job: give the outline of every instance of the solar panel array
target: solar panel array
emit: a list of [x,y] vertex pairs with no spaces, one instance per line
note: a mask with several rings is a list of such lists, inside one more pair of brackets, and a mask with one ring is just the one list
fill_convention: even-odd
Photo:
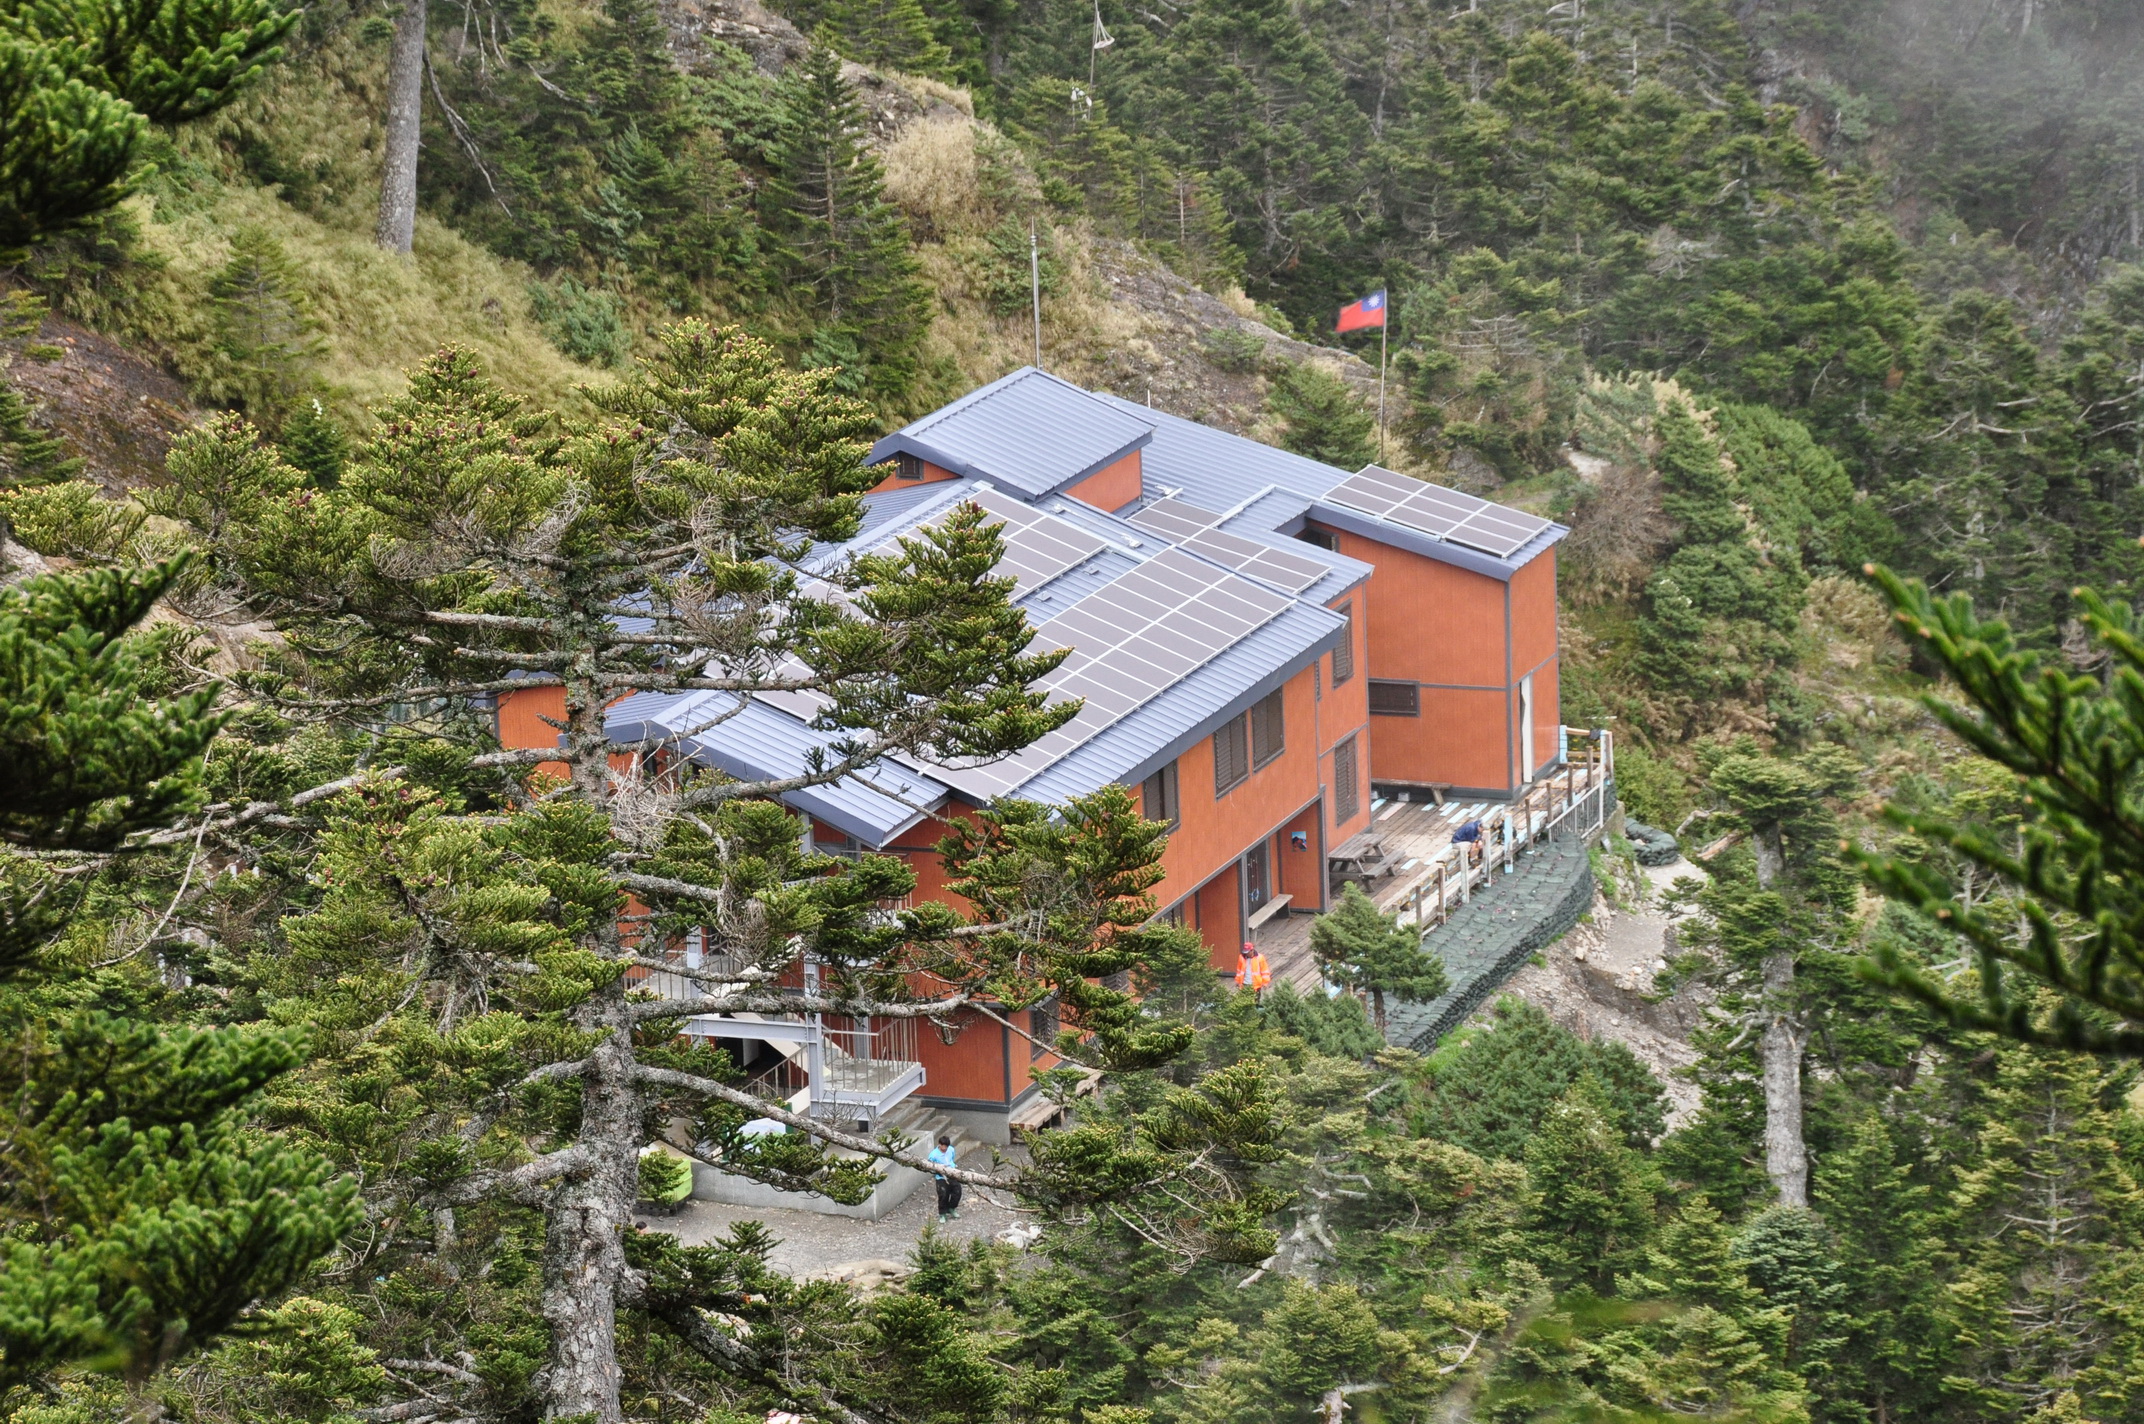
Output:
[[1432,485],[1372,465],[1327,492],[1326,500],[1504,559],[1549,527],[1549,521],[1454,490]]
[[1132,515],[1129,521],[1233,569],[1299,594],[1330,572],[1327,566],[1311,558],[1297,555],[1211,527],[1222,516],[1177,498],[1165,498]]
[[[1015,579],[1014,598],[1021,597],[1109,547],[1103,539],[1065,520],[1042,513],[987,486],[977,486],[965,498],[979,505],[991,521],[1003,523],[1004,552],[994,572]],[[816,717],[830,702],[822,694],[810,692],[762,692],[761,699],[807,721]],[[806,585],[812,595],[847,603],[847,596],[816,580]],[[810,672],[802,662],[791,657],[776,671],[779,676],[803,677]],[[923,522],[933,526],[959,505],[955,502],[947,511]],[[894,543],[891,537],[878,547],[882,552]]]
[[1005,550],[996,572],[1015,578],[1015,597],[1022,596],[1108,547],[1103,539],[1063,519],[1055,518],[989,488],[978,488],[969,497],[993,521],[1002,521]]
[[1170,497],[1153,502],[1128,518],[1130,522],[1177,543],[1218,522],[1220,515],[1184,500]]
[[932,773],[973,795],[994,796],[1013,790],[1292,606],[1291,599],[1175,549],[1168,549],[1085,598],[1039,630],[1031,651],[1072,648],[1066,663],[1039,684],[1058,696],[1084,698],[1086,704],[1072,721],[1015,756],[992,764],[930,768]]

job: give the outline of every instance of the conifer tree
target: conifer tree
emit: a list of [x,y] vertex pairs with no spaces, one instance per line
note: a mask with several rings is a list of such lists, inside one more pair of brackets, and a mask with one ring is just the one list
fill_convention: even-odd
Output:
[[1610,1114],[1610,1102],[1601,1082],[1589,1072],[1580,1076],[1549,1111],[1526,1147],[1525,1160],[1530,1185],[1524,1222],[1530,1257],[1549,1279],[1561,1286],[1583,1285],[1605,1295],[1618,1275],[1637,1265],[1652,1230],[1657,1183],[1649,1164],[1625,1143]]
[[1673,400],[1658,412],[1655,424],[1664,513],[1676,526],[1673,550],[1646,586],[1640,623],[1641,671],[1672,701],[1661,729],[1679,738],[1693,735],[1718,703],[1732,698],[1765,706],[1776,670],[1789,660],[1801,605],[1802,580],[1798,564],[1786,567],[1751,540],[1747,517],[1739,505],[1732,464],[1717,439],[1682,400]]
[[[264,1086],[299,1061],[297,1035],[237,1029],[167,1032],[112,1009],[113,995],[25,973],[79,896],[54,874],[53,852],[111,852],[132,833],[155,827],[196,804],[201,753],[221,726],[212,689],[159,697],[156,674],[169,637],[132,631],[182,569],[169,563],[149,571],[103,570],[33,579],[0,593],[0,911],[0,1004],[5,1036],[0,1091],[9,1112],[0,1178],[0,1392],[97,1359],[118,1364],[134,1389],[174,1359],[227,1329],[257,1298],[278,1293],[308,1270],[352,1221],[351,1192],[323,1159],[252,1132],[247,1111]],[[17,847],[45,852],[39,861],[22,859]],[[77,861],[76,881],[97,862]]]
[[[415,703],[448,708],[548,679],[563,691],[560,745],[518,752],[406,738],[370,770],[282,799],[214,811],[204,833],[296,842],[321,893],[278,932],[289,949],[253,970],[278,1012],[338,1036],[305,1114],[321,1141],[365,1166],[375,1211],[427,1221],[418,1271],[456,1260],[460,1213],[541,1235],[539,1333],[526,1389],[552,1414],[621,1419],[620,1313],[650,1311],[675,1343],[784,1408],[828,1409],[852,1385],[839,1351],[803,1370],[705,1326],[706,1293],[648,1295],[629,1221],[649,1124],[692,1123],[685,1151],[714,1143],[727,1169],[853,1202],[868,1196],[883,1158],[933,1171],[909,1144],[860,1137],[752,1096],[717,1052],[676,1040],[681,1019],[737,1011],[944,1019],[971,1003],[1025,1008],[1054,995],[1082,1030],[1056,1049],[1099,1067],[1143,1071],[1179,1053],[1188,1035],[1102,983],[1189,938],[1152,918],[1162,834],[1118,787],[1049,815],[1017,804],[978,815],[942,848],[971,921],[934,902],[889,919],[877,907],[914,887],[901,861],[810,856],[778,792],[836,780],[890,757],[996,756],[1024,746],[1073,713],[1028,688],[1057,658],[1026,654],[1030,634],[997,576],[998,536],[971,505],[914,536],[839,565],[809,555],[858,527],[868,410],[831,392],[828,374],[786,372],[761,342],[687,323],[628,384],[594,396],[603,420],[569,428],[496,389],[463,354],[446,351],[419,370],[332,490],[312,489],[227,419],[175,451],[166,503],[215,552],[219,574],[291,639],[291,691],[320,715]],[[1190,1235],[1200,1250],[1263,1247],[1270,1198],[1212,1166],[1216,1138],[1253,1162],[1273,1115],[1255,1070],[1170,1098],[1138,1142],[1104,1125],[1058,1135],[1020,1175],[952,1169],[974,1184],[1018,1189],[1059,1211],[1088,1212],[1158,1176],[1210,1200]],[[829,744],[796,778],[717,779],[649,752],[621,771],[605,722],[612,702],[630,690],[704,692],[732,710],[757,691],[811,691]],[[425,1091],[387,1091],[370,1075],[389,1031],[403,1063],[427,1063]],[[697,927],[708,958],[695,968],[657,948]],[[657,970],[683,987],[662,1000],[633,989],[630,970]],[[801,953],[818,965],[815,990],[782,990]],[[771,1114],[791,1131],[750,1137],[743,1124]],[[515,779],[546,762],[561,772],[526,789]],[[505,809],[470,815],[465,799],[479,795]],[[478,1249],[513,1249],[493,1230]]]
[[1321,366],[1306,362],[1287,366],[1275,379],[1268,397],[1269,412],[1283,422],[1280,444],[1293,452],[1348,470],[1358,470],[1376,458],[1375,421],[1346,383]]
[[1310,940],[1322,974],[1328,981],[1372,996],[1375,1022],[1381,1032],[1386,1024],[1385,995],[1389,993],[1408,1001],[1425,1002],[1443,994],[1448,982],[1441,959],[1424,948],[1419,930],[1402,927],[1395,916],[1381,913],[1357,883],[1349,881],[1344,888],[1339,904],[1313,921]]
[[[2028,816],[2016,827],[1973,824],[1970,820],[1886,806],[1884,815],[1950,856],[1902,857],[1860,851],[1855,855],[1876,887],[1959,941],[1975,959],[1977,973],[1968,980],[1945,981],[1895,947],[1877,945],[1871,976],[1918,999],[1957,1024],[2040,1044],[2144,1058],[2144,845],[2135,796],[2144,772],[2144,646],[2130,608],[2079,590],[2087,651],[2107,660],[2105,673],[2080,672],[2019,644],[2004,620],[1979,616],[1967,595],[1936,598],[1924,585],[1872,567],[1905,636],[1955,683],[1963,702],[1928,693],[1923,705],[1977,753],[2015,778]],[[1963,879],[1967,868],[2006,890],[2001,896],[1970,895]]]
[[18,388],[0,378],[0,489],[47,484],[71,478],[80,470],[80,461],[66,456],[63,441],[39,428],[29,401]]
[[775,169],[766,186],[763,219],[781,247],[782,260],[813,328],[813,346],[823,349],[851,346],[860,358],[847,373],[857,390],[882,406],[898,404],[913,382],[931,313],[900,212],[884,195],[883,168],[863,143],[863,114],[851,86],[842,78],[840,58],[823,46],[816,46],[785,75],[780,135],[774,155]]
[[303,400],[284,425],[277,445],[287,464],[307,475],[317,486],[328,487],[338,482],[351,450],[349,438],[316,396]]
[[2133,1064],[2109,1068],[2089,1057],[2008,1045],[1998,1052],[1988,1120],[1980,1135],[1976,1160],[1955,1187],[1956,1243],[1965,1265],[1949,1289],[1951,1323],[1964,1350],[1960,1372],[1985,1410],[2052,1406],[2064,1391],[2074,1391],[2099,1417],[2128,1417],[2144,1398],[2144,1346],[2125,1307],[2144,1280],[2144,1257],[2134,1233],[2144,1218],[2144,1193],[2125,1145],[2120,1103],[2137,1078]]
[[1418,1118],[1419,1131],[1488,1158],[1520,1159],[1541,1122],[1581,1076],[1592,1075],[1607,1093],[1610,1120],[1628,1145],[1642,1149],[1665,1131],[1664,1099],[1659,1083],[1625,1045],[1605,1040],[1584,1040],[1552,1021],[1539,1006],[1508,996],[1495,1005],[1493,1026],[1443,1050],[1429,1062],[1429,1083]]
[[1957,1338],[1945,1311],[1944,1258],[1956,1228],[1949,1204],[1919,1172],[1883,1114],[1871,1110],[1850,1123],[1839,1141],[1815,1163],[1812,1202],[1837,1244],[1839,1280],[1846,1309],[1826,1380],[1814,1381],[1820,1395],[1855,1401],[1877,1414],[1898,1419],[1923,1417],[1945,1407],[1944,1378],[1955,1373]]
[[214,370],[202,383],[204,395],[236,404],[260,424],[279,429],[303,387],[309,363],[319,354],[318,322],[305,295],[301,275],[274,237],[262,228],[249,226],[234,234],[229,259],[210,282]]
[[300,17],[273,0],[190,0],[151,14],[124,0],[14,0],[0,9],[0,109],[10,120],[0,132],[0,253],[15,252],[113,207],[127,192],[126,176],[147,123],[175,124],[208,115],[231,99],[280,53],[279,43]]
[[825,24],[835,37],[839,53],[862,65],[935,77],[943,77],[952,55],[936,38],[931,17],[919,0],[834,0],[825,7]]
[[1839,852],[1837,820],[1827,801],[1851,788],[1858,774],[1849,757],[1828,747],[1792,760],[1737,751],[1716,762],[1709,785],[1725,806],[1721,825],[1747,837],[1747,853],[1723,851],[1710,867],[1714,878],[1700,896],[1701,917],[1686,936],[1688,943],[1714,957],[1713,971],[1728,988],[1739,1039],[1756,1039],[1764,1107],[1764,1155],[1767,1175],[1781,1204],[1807,1206],[1808,1166],[1804,1121],[1803,1060],[1816,1012],[1807,987],[1798,982],[1800,960],[1826,946],[1841,944],[1844,918],[1852,904],[1853,882]]

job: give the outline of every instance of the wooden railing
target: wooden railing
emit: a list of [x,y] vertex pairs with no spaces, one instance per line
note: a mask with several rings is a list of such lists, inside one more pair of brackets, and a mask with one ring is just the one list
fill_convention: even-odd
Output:
[[1499,870],[1509,874],[1522,854],[1562,830],[1589,837],[1600,831],[1608,811],[1607,789],[1614,776],[1612,732],[1563,728],[1567,752],[1563,766],[1528,787],[1517,800],[1492,809],[1481,818],[1481,840],[1471,843],[1453,843],[1399,889],[1395,899],[1406,901],[1401,922],[1415,924],[1425,933],[1442,924]]

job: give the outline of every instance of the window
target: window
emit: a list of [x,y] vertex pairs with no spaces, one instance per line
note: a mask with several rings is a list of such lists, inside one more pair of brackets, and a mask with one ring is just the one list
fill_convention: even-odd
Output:
[[1332,652],[1332,682],[1336,687],[1352,677],[1354,647],[1353,640],[1352,601],[1341,605],[1336,611],[1344,620],[1342,640]]
[[1295,536],[1300,540],[1333,552],[1338,552],[1337,537],[1333,532],[1307,525]]
[[1147,820],[1164,823],[1174,830],[1181,822],[1176,763],[1171,762],[1146,778],[1142,784],[1142,813]]
[[1249,774],[1247,738],[1247,716],[1239,714],[1221,727],[1213,736],[1215,791],[1217,797],[1243,781]]
[[1335,823],[1344,823],[1357,815],[1360,808],[1360,799],[1355,738],[1350,737],[1334,750],[1333,786]]
[[903,480],[921,480],[924,475],[923,463],[919,457],[911,453],[898,453],[894,458],[895,473],[897,478]]
[[1372,679],[1368,686],[1368,709],[1372,714],[1398,716],[1419,716],[1419,685],[1413,682],[1408,682]]
[[1277,691],[1254,705],[1249,714],[1250,725],[1251,764],[1254,768],[1262,767],[1281,754],[1285,745],[1283,694]]
[[1060,1030],[1059,1000],[1054,993],[1030,1009],[1031,1060],[1051,1051]]

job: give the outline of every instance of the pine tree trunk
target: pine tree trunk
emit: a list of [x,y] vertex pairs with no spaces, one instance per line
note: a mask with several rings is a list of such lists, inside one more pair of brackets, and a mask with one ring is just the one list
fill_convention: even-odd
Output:
[[384,139],[384,162],[376,241],[384,250],[406,255],[412,252],[418,173],[421,97],[427,35],[427,0],[402,0],[402,9],[396,18],[390,52]]
[[1380,1033],[1384,1032],[1387,1026],[1386,1009],[1384,991],[1380,988],[1373,988],[1372,993],[1374,1003],[1376,1026]]
[[[616,1349],[618,1308],[638,1298],[642,1282],[624,1259],[623,1242],[637,1195],[638,1151],[644,1140],[643,1097],[635,1076],[636,1064],[622,981],[601,990],[573,1015],[578,1029],[609,1032],[582,1073],[582,1110],[576,1145],[590,1155],[591,1168],[559,1183],[547,1203],[542,1308],[551,1336],[548,1362],[539,1377],[547,1418],[585,1418],[595,1424],[622,1424],[621,1375]],[[610,745],[604,725],[605,697],[593,678],[594,654],[584,650],[565,677],[565,753],[576,795],[590,806],[605,806],[610,793]],[[613,957],[626,952],[616,922],[598,927],[599,951]],[[594,594],[579,590],[578,604],[595,602]]]
[[[593,1153],[594,1169],[560,1183],[547,1205],[542,1308],[551,1336],[548,1362],[538,1381],[546,1399],[545,1418],[582,1417],[599,1424],[621,1424],[620,1371],[616,1348],[617,1309],[638,1294],[638,1280],[623,1258],[623,1238],[631,1226],[642,1110],[629,1032],[621,1023],[610,1040],[592,1054],[583,1078],[583,1103],[579,1145]],[[608,1006],[622,1007],[623,997],[613,988],[599,996]]]
[[[1782,1205],[1806,1207],[1808,1166],[1804,1129],[1801,1075],[1802,1034],[1791,1009],[1796,963],[1791,949],[1781,948],[1764,959],[1762,1012],[1767,1016],[1760,1049],[1766,1111],[1765,1122],[1766,1170]],[[1784,853],[1778,825],[1762,827],[1753,840],[1759,885],[1770,889],[1784,872]]]

